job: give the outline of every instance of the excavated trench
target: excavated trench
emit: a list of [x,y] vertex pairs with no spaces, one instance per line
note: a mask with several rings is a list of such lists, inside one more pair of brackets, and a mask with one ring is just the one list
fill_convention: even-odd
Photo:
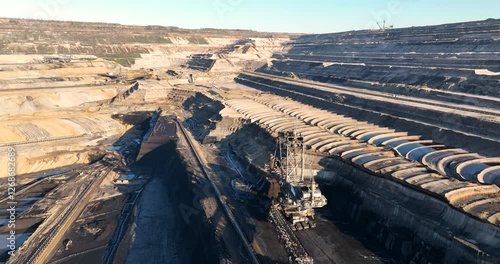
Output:
[[[462,213],[452,209],[446,204],[429,196],[385,179],[379,178],[362,169],[342,160],[328,157],[319,158],[319,165],[324,168],[318,172],[316,178],[319,183],[323,193],[329,201],[327,207],[317,210],[321,217],[327,219],[345,233],[363,243],[365,247],[390,257],[400,263],[409,263],[413,260],[417,263],[478,263],[482,261],[486,263],[495,263],[500,259],[494,247],[488,242],[490,238],[481,239],[481,233],[496,229],[493,225],[485,223],[467,216]],[[245,166],[248,171],[255,175],[265,175],[262,164],[254,158],[255,153],[249,148],[248,137],[253,134],[266,133],[257,126],[252,125],[242,128],[247,131],[238,131],[240,138],[228,137],[227,143],[239,162]],[[268,137],[267,146],[254,146],[259,152],[260,157],[268,157],[273,153],[264,151],[273,147],[272,137]],[[256,144],[252,139],[251,144]]]
[[150,170],[153,179],[146,185],[136,210],[134,236],[125,263],[136,263],[144,260],[144,256],[148,256],[148,263],[169,263],[173,262],[186,263],[219,263],[220,243],[214,240],[213,229],[204,215],[200,213],[192,214],[188,219],[178,210],[184,205],[193,205],[193,191],[195,187],[191,181],[191,175],[179,151],[176,140],[171,140],[148,153],[136,165],[143,170]]
[[[318,210],[318,214],[346,234],[355,238],[368,248],[392,259],[399,263],[459,263],[498,263],[500,257],[494,248],[498,243],[498,228],[453,209],[445,202],[387,179],[380,178],[354,164],[340,159],[312,154],[311,162],[316,162],[316,178],[329,202],[327,207]],[[225,123],[234,126],[234,118],[225,116],[216,125],[198,124],[192,129],[199,131],[199,135],[215,134],[219,131],[237,130],[234,133],[220,140],[216,145],[232,155],[249,173],[255,176],[249,179],[255,184],[265,173],[265,164],[273,152],[276,143],[267,132],[256,125],[250,124],[244,125],[241,119],[241,127],[225,127]],[[213,116],[219,117],[217,109],[200,108],[206,117]],[[200,132],[210,126],[212,131]],[[381,262],[392,262],[392,260],[385,260]],[[202,143],[205,138],[198,138]]]

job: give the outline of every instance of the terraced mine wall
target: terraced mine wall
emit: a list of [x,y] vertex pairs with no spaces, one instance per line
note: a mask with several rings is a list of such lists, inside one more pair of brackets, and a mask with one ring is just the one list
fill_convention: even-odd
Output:
[[382,30],[378,31],[355,31],[331,34],[311,35],[300,36],[287,44],[285,53],[275,55],[272,65],[262,68],[261,71],[274,74],[286,74],[292,72],[301,78],[327,82],[363,81],[379,84],[395,84],[433,88],[434,89],[480,95],[498,96],[498,76],[500,61],[498,54],[500,43],[497,37],[500,19],[489,19],[489,20],[433,26]]
[[[220,49],[231,49],[232,44],[242,39],[257,38],[269,39],[286,38],[295,34],[268,33],[245,30],[232,30],[202,29],[198,30],[159,26],[134,26],[115,24],[33,20],[19,19],[6,19],[0,18],[0,54],[33,54],[92,55],[120,64],[127,67],[134,66],[146,68],[162,66],[163,67],[171,66],[176,67],[188,63],[191,68],[198,70],[209,70],[215,63],[216,59],[188,60],[185,55],[210,53]],[[67,56],[70,61],[72,56]],[[276,48],[280,47],[279,43]],[[247,53],[248,49],[243,52]]]
[[195,95],[188,98],[183,102],[183,109],[192,113],[192,117],[185,121],[186,125],[192,132],[194,137],[202,143],[206,137],[211,131],[215,129],[217,121],[221,121],[222,118],[219,113],[224,107],[221,102],[213,100],[205,95],[201,93],[196,93]]
[[[411,86],[409,85],[403,86],[399,84],[381,83],[368,82],[359,80],[347,80],[343,81],[340,81],[339,84],[360,88],[368,90],[377,91],[394,94],[395,95],[404,95],[419,98],[426,98],[431,99],[440,98],[440,100],[451,103],[493,108],[498,108],[498,101],[490,100],[486,97],[479,99],[464,94],[454,93],[449,93],[445,91],[426,89],[421,89],[417,86]],[[319,78],[317,81],[328,83],[332,82],[331,81]]]
[[[251,181],[254,184],[262,180],[262,178],[267,176],[268,172],[263,169],[266,162],[267,164],[270,160],[269,158],[273,148],[276,144],[275,140],[265,131],[255,124],[248,124],[245,125],[234,133],[225,138],[220,142],[223,148],[230,154],[236,158],[236,159],[252,177]],[[224,129],[223,125],[219,123],[216,130]],[[254,149],[257,145],[260,150]]]
[[[99,151],[98,147],[90,148],[84,145],[65,146],[61,146],[62,143],[73,142],[81,142],[78,140],[94,139],[98,137],[91,135],[118,135],[125,132],[126,127],[118,122],[104,115],[92,117],[43,118],[23,124],[9,127],[5,125],[0,129],[9,133],[16,131],[13,135],[26,137],[24,141],[14,139],[4,138],[6,142],[0,145],[0,147],[15,146],[18,150],[19,155],[17,164],[19,164],[18,171],[19,174],[35,173],[40,171],[54,169],[59,167],[77,164],[84,164],[91,161],[91,154]],[[33,150],[30,144],[44,144]],[[0,164],[7,164],[6,158],[1,158]],[[0,178],[5,177],[7,173],[0,173]],[[18,129],[22,133],[16,134],[19,132],[13,129]],[[31,157],[38,157],[33,161]],[[52,143],[51,146],[44,143]],[[63,154],[61,150],[67,150]]]
[[212,68],[216,62],[216,61],[217,60],[213,59],[212,60],[213,54],[192,54],[190,58],[190,59],[185,66],[184,64],[183,67],[195,70],[197,70],[205,72],[209,72]]
[[[353,222],[357,227],[356,233],[368,238],[370,242],[382,245],[400,263],[409,263],[413,260],[417,263],[498,263],[500,256],[496,249],[500,246],[500,228],[492,224],[477,219],[451,207],[439,198],[372,174],[362,167],[345,160],[326,156],[317,163],[324,169],[318,170],[316,178],[329,202],[327,208],[334,214],[339,214],[347,221]],[[224,144],[228,144],[239,162],[255,175],[265,175],[263,161],[272,154],[273,138],[263,129],[256,125],[249,124],[220,142]],[[256,134],[267,134],[259,138],[258,144],[254,139]],[[318,158],[310,158],[313,163]]]
[[[446,125],[466,130],[475,129],[474,132],[480,132],[483,128],[485,134],[494,132],[498,124],[489,124],[487,120],[469,119],[457,116],[455,119],[452,112],[448,114],[451,121],[447,122],[441,118],[437,120],[431,110],[423,111],[417,111],[409,109],[401,109],[401,106],[391,110],[391,105],[387,103],[378,101],[376,105],[365,102],[357,107],[327,99],[327,97],[336,97],[334,93],[330,94],[301,86],[282,83],[262,78],[241,74],[234,80],[239,83],[266,92],[271,92],[278,95],[291,98],[297,101],[322,109],[334,111],[336,113],[351,117],[361,121],[367,121],[381,126],[394,128],[401,131],[405,131],[425,137],[446,145],[465,149],[472,152],[476,152],[486,156],[500,156],[500,145],[497,141],[486,138],[482,138],[444,128],[442,127]],[[390,115],[374,112],[380,108],[388,109],[391,111],[404,111],[404,114],[427,123],[423,123]]]
[[498,263],[500,256],[496,250],[500,245],[500,229],[496,226],[476,219],[450,207],[446,203],[424,193],[419,192],[386,179],[376,177],[358,166],[339,159],[327,158],[322,161],[326,167],[326,171],[320,172],[317,178],[321,183],[322,190],[330,202],[328,206],[336,213],[344,215],[357,224],[359,231],[367,236],[373,241],[381,244],[403,263],[408,263],[412,260],[423,260],[427,263]]

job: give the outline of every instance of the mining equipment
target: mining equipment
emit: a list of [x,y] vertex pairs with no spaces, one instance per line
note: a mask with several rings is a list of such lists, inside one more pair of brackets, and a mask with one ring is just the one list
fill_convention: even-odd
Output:
[[51,56],[44,56],[41,62],[44,63],[48,64],[59,63],[70,63],[73,59],[71,55],[59,56],[61,55],[53,55]]
[[160,80],[159,76],[154,72],[154,69],[147,70],[143,69],[135,70],[129,70],[125,72],[122,73],[121,67],[119,73],[107,72],[109,73],[99,74],[99,76],[100,76],[108,78],[113,82],[115,83],[130,84],[137,82],[139,80],[151,79]]
[[307,180],[305,178],[305,147],[303,137],[295,131],[279,132],[275,154],[271,157],[269,180],[271,186],[269,194],[274,193],[272,190],[279,186],[279,193],[272,196],[273,200],[269,213],[269,219],[274,225],[279,237],[283,244],[289,256],[289,263],[298,264],[313,264],[313,259],[308,253],[297,237],[294,232],[296,231],[315,227],[315,215],[314,208],[322,207],[326,205],[327,201],[321,192],[313,177]]
[[387,27],[386,22],[384,19],[383,23],[384,24],[382,24],[378,22],[377,23],[378,26],[380,31],[384,31],[388,29],[393,29],[394,27],[394,25],[390,25],[388,26]]
[[275,154],[271,165],[270,182],[277,181],[280,187],[280,193],[277,198],[273,200],[273,206],[279,210],[291,224],[291,228],[295,231],[316,227],[314,220],[315,216],[314,208],[321,208],[327,204],[327,200],[322,194],[318,186],[313,177],[306,180],[304,176],[305,172],[305,147],[303,137],[295,131],[279,132]]
[[297,79],[298,81],[299,77],[293,72],[289,72],[291,73],[289,74],[292,79]]
[[194,83],[194,78],[193,74],[189,74],[188,77],[188,81],[190,84]]

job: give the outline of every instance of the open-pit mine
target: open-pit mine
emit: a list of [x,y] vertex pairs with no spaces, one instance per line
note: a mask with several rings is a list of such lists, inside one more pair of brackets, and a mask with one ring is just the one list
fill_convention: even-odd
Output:
[[434,26],[311,35],[211,29],[190,30],[173,27],[0,19],[0,263],[289,263],[500,263],[500,20],[490,20]]

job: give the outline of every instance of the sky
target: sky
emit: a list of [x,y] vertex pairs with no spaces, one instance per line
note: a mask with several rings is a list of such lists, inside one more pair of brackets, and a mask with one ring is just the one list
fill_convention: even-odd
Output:
[[185,28],[247,29],[270,32],[311,33],[325,33],[376,28],[378,22],[386,21],[386,25],[393,25],[397,28],[479,20],[491,18],[500,18],[500,1],[496,0],[336,0],[181,0],[174,1],[165,0],[0,0],[0,17],[95,22],[104,22],[137,25],[153,25],[174,26]]

